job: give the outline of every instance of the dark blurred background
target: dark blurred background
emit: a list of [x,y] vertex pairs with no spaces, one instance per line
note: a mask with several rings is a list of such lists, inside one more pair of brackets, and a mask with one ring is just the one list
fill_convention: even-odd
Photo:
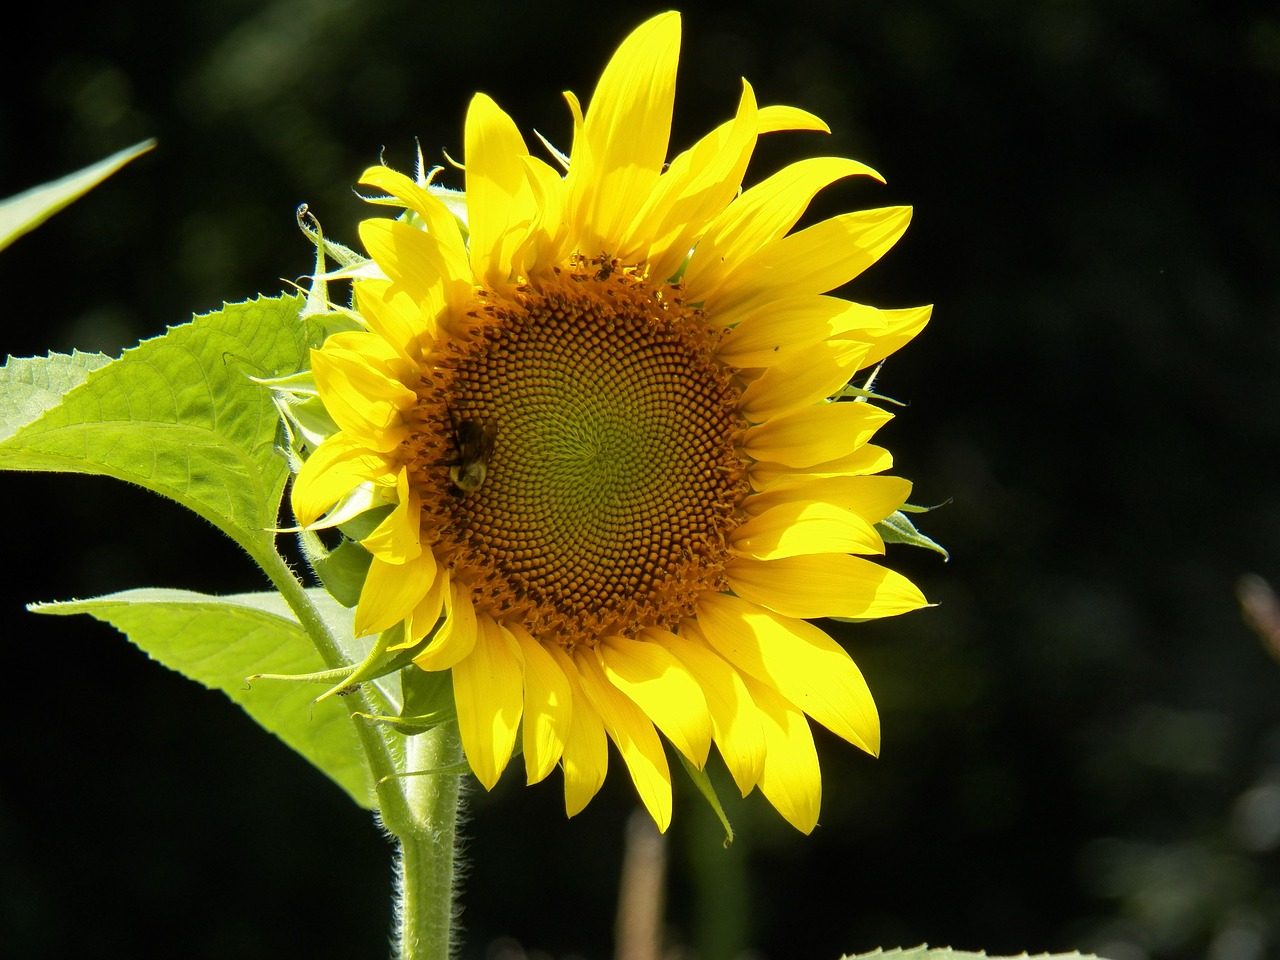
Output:
[[[951,502],[922,521],[953,559],[896,548],[889,554],[940,606],[840,633],[864,669],[883,713],[884,754],[874,761],[820,732],[825,791],[821,826],[805,839],[756,798],[728,805],[741,836],[728,853],[701,802],[682,795],[669,838],[669,939],[702,960],[814,958],[924,941],[998,953],[1085,948],[1122,960],[1280,958],[1280,665],[1241,616],[1236,583],[1247,574],[1280,584],[1280,295],[1280,168],[1273,140],[1280,117],[1280,16],[1273,5],[1137,0],[960,0],[687,4],[673,151],[732,114],[744,75],[762,102],[802,105],[828,120],[834,134],[772,135],[759,150],[749,181],[814,152],[853,156],[882,170],[889,184],[837,184],[814,213],[910,202],[917,214],[908,235],[845,295],[883,307],[937,303],[933,326],[887,365],[879,387],[910,404],[881,434],[922,503]],[[294,226],[294,206],[308,201],[330,235],[352,242],[365,208],[350,187],[378,154],[407,169],[418,137],[428,158],[461,153],[464,107],[477,88],[562,147],[571,139],[562,89],[587,97],[615,44],[660,6],[223,0],[196,5],[84,5],[31,32],[9,31],[0,65],[0,196],[8,196],[153,135],[160,147],[0,255],[7,274],[2,351],[19,356],[76,348],[113,352],[227,301],[275,291],[310,268],[311,248]],[[11,585],[0,608],[8,671],[0,811],[0,942],[11,957],[141,957],[176,942],[180,957],[382,957],[389,922],[390,849],[368,816],[224,699],[154,665],[105,625],[27,615],[21,604],[154,584],[228,592],[266,586],[246,556],[178,507],[109,480],[32,475],[3,477]],[[559,777],[527,790],[516,770],[469,805],[463,958],[496,957],[508,937],[547,957],[609,958],[625,821],[635,802],[616,755],[608,786],[582,816],[564,820]]]

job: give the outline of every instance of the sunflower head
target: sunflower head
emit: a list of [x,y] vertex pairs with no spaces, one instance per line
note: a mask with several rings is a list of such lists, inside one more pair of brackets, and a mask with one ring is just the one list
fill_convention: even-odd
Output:
[[575,126],[571,154],[542,160],[529,151],[514,122],[485,95],[473,98],[465,124],[465,211],[427,177],[374,166],[361,179],[401,214],[360,224],[369,260],[356,271],[354,306],[364,329],[334,334],[312,356],[318,393],[337,428],[306,459],[293,486],[293,508],[304,526],[350,515],[354,505],[384,507],[382,520],[361,542],[372,558],[355,614],[358,635],[402,627],[418,669],[450,672],[463,747],[478,779],[492,788],[521,738],[527,778],[534,783],[561,766],[568,813],[582,809],[604,781],[611,739],[660,829],[671,816],[670,772],[661,736],[700,770],[714,743],[743,795],[758,787],[783,816],[806,833],[817,823],[821,782],[808,717],[872,754],[878,750],[879,725],[872,697],[850,656],[809,619],[827,616],[862,619],[899,614],[926,602],[911,582],[870,559],[885,549],[877,525],[906,502],[910,483],[884,474],[891,457],[868,441],[890,415],[863,397],[846,397],[849,380],[908,341],[928,320],[929,309],[881,310],[828,295],[879,258],[906,229],[909,208],[846,213],[792,233],[815,192],[841,177],[879,175],[856,161],[826,157],[796,162],[742,190],[744,174],[758,136],[782,130],[826,130],[820,120],[796,108],[758,105],[746,83],[734,116],[667,162],[681,21],[670,12],[642,24],[613,55],[586,110],[567,94]]

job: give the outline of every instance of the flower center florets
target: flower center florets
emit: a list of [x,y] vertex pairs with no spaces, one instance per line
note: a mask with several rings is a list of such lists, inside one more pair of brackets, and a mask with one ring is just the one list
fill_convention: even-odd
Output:
[[672,628],[691,613],[701,591],[723,589],[728,534],[739,521],[739,505],[746,492],[745,463],[737,447],[745,423],[737,411],[739,391],[714,352],[717,336],[700,310],[683,305],[674,286],[652,284],[606,256],[580,259],[537,280],[504,291],[481,291],[456,336],[442,339],[423,367],[409,456],[411,478],[422,500],[422,538],[461,581],[471,586],[478,611],[521,623],[536,636],[571,645],[614,633],[630,635],[647,625]]

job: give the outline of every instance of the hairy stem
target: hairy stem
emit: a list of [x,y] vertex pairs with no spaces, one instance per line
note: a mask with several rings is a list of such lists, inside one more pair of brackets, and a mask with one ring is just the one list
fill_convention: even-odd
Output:
[[410,815],[406,822],[394,822],[384,813],[383,824],[399,840],[398,895],[395,918],[396,960],[448,960],[452,948],[456,844],[461,795],[461,780],[457,768],[462,756],[456,722],[451,721],[418,735],[406,738],[406,775],[401,780]]

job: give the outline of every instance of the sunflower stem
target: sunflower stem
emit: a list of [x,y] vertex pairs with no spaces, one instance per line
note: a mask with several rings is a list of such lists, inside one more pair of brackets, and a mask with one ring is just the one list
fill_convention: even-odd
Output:
[[447,960],[451,956],[457,825],[460,813],[461,779],[455,769],[462,757],[456,722],[451,721],[406,739],[406,776],[398,778],[409,815],[402,820],[384,809],[383,824],[399,841],[397,900],[395,912],[397,960]]
[[[441,724],[424,733],[403,738],[403,772],[397,765],[398,745],[384,727],[352,717],[372,774],[382,825],[398,841],[394,939],[397,960],[449,960],[452,952],[456,839],[461,797],[461,778],[457,773],[463,759],[456,721]],[[329,667],[344,665],[347,659],[301,583],[277,551],[254,556],[293,611]],[[343,700],[351,713],[374,711],[359,687]]]

